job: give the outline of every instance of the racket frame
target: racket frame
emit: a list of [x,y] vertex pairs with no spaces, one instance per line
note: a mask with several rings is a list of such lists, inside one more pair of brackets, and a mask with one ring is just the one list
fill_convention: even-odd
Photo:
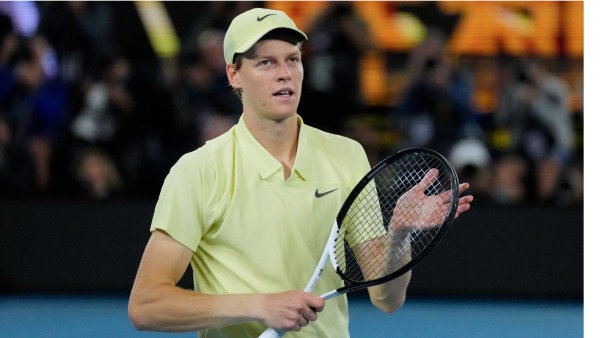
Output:
[[348,211],[356,198],[365,186],[369,184],[378,173],[386,167],[395,162],[398,158],[417,153],[422,153],[430,155],[436,158],[449,173],[451,190],[452,190],[451,203],[450,207],[443,223],[427,247],[423,250],[409,262],[396,271],[392,273],[373,280],[365,281],[355,281],[350,279],[340,270],[336,261],[335,262],[334,243],[326,243],[331,246],[326,249],[331,252],[328,255],[337,273],[346,283],[346,285],[335,290],[322,295],[325,300],[346,293],[385,283],[394,279],[404,274],[413,268],[437,246],[447,231],[454,220],[454,216],[458,207],[458,199],[460,198],[458,177],[454,168],[447,159],[436,151],[426,148],[415,147],[405,149],[387,157],[372,168],[357,184],[350,193],[341,207],[334,224],[335,228],[339,228],[338,224],[341,224]]

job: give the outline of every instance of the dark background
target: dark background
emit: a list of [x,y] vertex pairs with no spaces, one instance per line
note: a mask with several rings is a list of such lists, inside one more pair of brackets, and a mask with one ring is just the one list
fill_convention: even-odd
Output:
[[[428,297],[477,297],[583,299],[583,214],[581,208],[559,208],[539,207],[517,208],[479,205],[475,204],[471,211],[457,219],[447,235],[435,250],[415,269],[409,291],[410,295]],[[149,232],[154,203],[149,201],[126,201],[99,203],[64,201],[38,201],[18,202],[4,201],[0,206],[0,221],[3,231],[0,241],[0,291],[16,292],[128,292],[132,284]],[[192,288],[189,273],[182,282],[183,287]]]

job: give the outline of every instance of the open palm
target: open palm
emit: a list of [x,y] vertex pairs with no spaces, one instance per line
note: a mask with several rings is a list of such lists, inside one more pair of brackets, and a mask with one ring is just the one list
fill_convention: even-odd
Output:
[[[425,230],[440,226],[444,221],[451,206],[451,191],[438,191],[442,189],[436,181],[438,174],[438,169],[430,169],[424,176],[422,180],[399,198],[394,208],[390,226],[395,231],[408,231],[416,229]],[[428,188],[434,194],[425,194]]]

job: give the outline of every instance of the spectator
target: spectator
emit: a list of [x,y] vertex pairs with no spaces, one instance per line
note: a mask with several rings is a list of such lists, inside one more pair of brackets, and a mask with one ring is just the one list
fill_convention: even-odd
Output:
[[225,66],[223,52],[223,42],[225,33],[221,30],[209,29],[201,33],[198,38],[198,52],[206,64],[210,73],[210,77],[208,85],[208,91],[206,99],[210,100],[214,110],[218,113],[232,115],[237,118],[242,112],[242,106],[239,99],[235,95],[228,83],[227,75],[225,71]]
[[65,83],[59,77],[51,78],[45,74],[43,60],[47,45],[43,37],[39,35],[34,38],[24,40],[16,52],[14,64],[5,71],[3,77],[3,93],[0,99],[0,108],[4,113],[13,137],[14,146],[31,157],[35,170],[36,191],[43,193],[50,191],[53,165],[54,148],[59,141],[66,120],[68,93]]
[[73,119],[70,128],[74,139],[80,146],[76,148],[93,146],[103,150],[111,160],[118,163],[118,171],[126,178],[126,182],[132,190],[143,183],[139,174],[143,167],[145,157],[144,153],[143,124],[138,113],[138,103],[132,87],[132,75],[131,64],[125,57],[118,55],[107,58],[101,76],[86,90],[84,105],[80,112]]
[[553,200],[559,188],[564,182],[573,157],[574,145],[574,133],[569,105],[570,101],[569,90],[566,82],[550,72],[539,63],[531,60],[521,60],[515,64],[512,80],[502,91],[495,117],[496,127],[506,132],[510,143],[498,161],[499,168],[505,167],[504,161],[523,162],[519,166],[525,167],[522,180],[524,195],[515,196],[514,203],[524,199],[546,202]]
[[117,147],[115,137],[120,133],[124,133],[120,129],[124,124],[123,119],[130,115],[134,108],[134,100],[129,90],[127,82],[130,75],[130,67],[129,63],[125,58],[118,56],[109,58],[107,61],[100,78],[91,85],[85,94],[84,107],[76,116],[72,123],[71,130],[76,137],[88,143],[101,143],[108,147]]
[[[185,150],[192,150],[202,145],[207,139],[206,133],[213,134],[207,138],[214,137],[217,129],[223,131],[222,128],[213,128],[210,122],[219,121],[227,125],[234,125],[228,121],[236,121],[242,112],[241,103],[229,85],[225,70],[224,58],[222,49],[224,33],[215,29],[208,29],[199,35],[196,48],[187,54],[180,57],[180,65],[181,69],[177,85],[172,88],[172,92],[179,117],[178,125],[184,130],[186,142]],[[181,134],[176,136],[181,139]]]
[[[12,19],[8,16],[0,13],[0,102],[3,102],[9,94],[12,89],[14,82],[14,60],[18,48],[19,42],[18,36],[14,29]],[[0,116],[6,115],[6,111],[0,111]]]
[[418,146],[431,148],[447,156],[455,144],[459,141],[466,138],[480,138],[481,130],[475,117],[476,111],[471,102],[473,87],[470,74],[466,69],[458,67],[452,62],[446,53],[445,47],[446,41],[442,33],[435,29],[430,29],[425,40],[412,51],[407,67],[409,80],[405,91],[400,95],[398,104],[393,111],[396,126],[403,137],[404,143],[399,147],[407,147]]
[[70,84],[76,83],[84,79],[95,66],[97,56],[116,52],[112,37],[113,17],[110,5],[103,2],[71,1],[64,2],[43,2],[39,3],[41,18],[39,29],[48,39],[51,45],[55,47],[62,79]]
[[78,189],[84,197],[97,200],[101,200],[118,195],[122,189],[122,179],[113,161],[104,151],[94,148],[83,150],[76,162],[75,173]]
[[364,104],[360,87],[360,61],[364,53],[375,48],[366,23],[356,13],[352,2],[335,1],[329,3],[329,6],[321,16],[317,17],[308,31],[311,38],[306,45],[306,56],[304,60],[306,77],[304,94],[306,98],[301,105],[300,110],[307,121],[330,132],[338,133],[342,132],[346,120],[359,112],[363,111]]
[[[6,69],[11,61],[17,48],[18,42],[18,36],[14,29],[12,21],[10,17],[1,13],[0,14],[0,71]],[[0,95],[2,93],[0,90]]]
[[[492,155],[486,144],[477,138],[472,137],[461,140],[454,144],[448,155],[448,159],[454,166],[460,179],[470,182],[470,192],[474,195],[478,196],[478,201],[485,201],[490,199],[489,193],[494,181],[494,167],[492,159]],[[508,182],[504,182],[499,186],[508,187],[514,186]],[[508,179],[513,179],[519,175],[509,175]]]

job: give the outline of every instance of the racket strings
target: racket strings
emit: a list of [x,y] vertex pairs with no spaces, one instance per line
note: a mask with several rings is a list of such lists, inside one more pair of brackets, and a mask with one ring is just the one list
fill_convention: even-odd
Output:
[[[338,237],[335,244],[335,258],[341,273],[347,278],[353,281],[369,281],[384,277],[398,270],[408,263],[410,259],[426,249],[436,236],[438,230],[448,216],[450,208],[448,193],[451,189],[451,175],[436,157],[426,154],[413,154],[386,166],[372,177],[355,199],[339,227]],[[438,175],[431,179],[427,176],[431,169],[437,169]]]

